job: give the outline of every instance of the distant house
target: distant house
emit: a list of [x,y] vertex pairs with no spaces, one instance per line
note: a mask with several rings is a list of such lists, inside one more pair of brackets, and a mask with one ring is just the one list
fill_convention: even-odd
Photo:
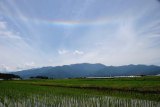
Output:
[[114,78],[127,78],[125,77],[131,78],[138,77],[142,77],[140,76],[135,75],[132,75],[128,76],[114,76]]
[[87,77],[85,78],[92,79],[105,79],[118,78],[127,78],[128,77],[129,78],[140,77],[142,76],[138,76],[134,75],[136,76],[132,75],[130,76],[120,76],[108,77]]
[[106,79],[115,78],[113,77],[87,77],[85,78],[92,79]]
[[10,80],[21,80],[21,78],[13,78]]

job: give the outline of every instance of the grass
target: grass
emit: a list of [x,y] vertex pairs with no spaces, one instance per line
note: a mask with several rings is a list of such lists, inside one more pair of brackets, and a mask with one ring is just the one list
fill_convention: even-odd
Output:
[[124,78],[106,79],[65,79],[41,80],[30,80],[18,81],[14,81],[17,83],[34,84],[34,85],[49,86],[63,87],[74,88],[83,88],[105,90],[112,90],[129,91],[145,92],[150,93],[160,93],[160,77],[158,76],[145,76],[147,77],[143,77],[139,78],[140,77],[133,78]]
[[[58,106],[63,105],[70,106],[71,103],[73,107],[79,105],[84,106],[93,106],[97,107],[98,105],[97,104],[105,105],[106,104],[110,104],[115,107],[120,105],[118,103],[122,103],[124,107],[125,107],[125,103],[126,104],[130,105],[130,107],[135,106],[134,104],[138,104],[139,106],[145,106],[142,104],[150,104],[154,107],[156,104],[156,106],[160,104],[160,94],[154,92],[159,92],[160,88],[160,78],[158,77],[143,77],[141,78],[127,78],[105,79],[66,79],[44,80],[31,80],[9,81],[0,81],[0,106],[3,105],[7,105],[4,107],[11,107],[8,105],[15,105],[15,107],[25,107],[29,106],[34,107],[35,105],[44,107],[41,105],[45,104],[45,106]],[[136,92],[129,90],[131,89],[138,90],[142,90],[137,92]],[[124,91],[115,90],[113,89],[117,89],[126,90]],[[96,87],[100,87],[100,89],[98,88]]]

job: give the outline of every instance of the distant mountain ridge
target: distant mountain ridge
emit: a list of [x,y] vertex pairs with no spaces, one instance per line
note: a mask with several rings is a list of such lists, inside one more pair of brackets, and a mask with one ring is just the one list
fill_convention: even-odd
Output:
[[146,66],[148,65],[127,65],[123,66],[116,66],[118,67],[113,66],[109,66],[105,68],[100,70],[96,73],[95,72],[94,76],[105,76],[103,75],[108,76],[123,76],[138,75],[156,75],[160,73],[160,67],[158,66],[152,65]]
[[48,67],[37,68],[25,70],[14,72],[11,73],[14,74],[21,76],[23,78],[27,78],[35,76],[46,76],[50,78],[67,78],[84,77],[88,77],[93,76],[97,77],[102,76],[121,76],[138,75],[155,75],[160,74],[160,68],[159,66],[151,65],[150,66],[144,65],[133,65],[115,66],[108,66],[98,63],[96,64],[82,63],[80,64],[75,64],[59,66],[51,67],[52,66]]

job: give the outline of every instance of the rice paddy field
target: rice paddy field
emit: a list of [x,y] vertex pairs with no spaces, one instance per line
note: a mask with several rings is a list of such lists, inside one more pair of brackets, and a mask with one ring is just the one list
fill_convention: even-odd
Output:
[[0,107],[160,107],[160,77],[156,76],[158,77],[150,77],[130,78],[126,78],[104,79],[57,79],[35,80],[18,80],[12,81],[14,80],[6,81],[0,81]]

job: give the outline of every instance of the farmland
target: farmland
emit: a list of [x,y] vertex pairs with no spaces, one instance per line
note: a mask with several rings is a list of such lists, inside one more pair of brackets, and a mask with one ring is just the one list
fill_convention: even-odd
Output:
[[120,78],[102,79],[48,79],[44,80],[36,79],[31,80],[15,81],[15,83],[22,83],[35,85],[46,86],[66,87],[71,88],[81,88],[90,89],[109,90],[113,90],[130,91],[144,92],[155,93],[160,93],[160,77],[158,76],[146,76],[144,77],[126,78]]
[[137,106],[142,107],[142,106],[149,107],[158,107],[160,104],[160,79],[157,75],[157,77],[152,77],[130,78],[126,78],[104,79],[49,79],[39,80],[35,79],[31,80],[24,80],[12,81],[14,80],[6,81],[0,81],[0,107],[2,106],[9,107],[37,107],[66,107],[70,106],[73,107],[77,106],[82,107],[82,106],[87,107],[104,107],[108,105],[110,107],[122,106],[125,107],[133,107]]

